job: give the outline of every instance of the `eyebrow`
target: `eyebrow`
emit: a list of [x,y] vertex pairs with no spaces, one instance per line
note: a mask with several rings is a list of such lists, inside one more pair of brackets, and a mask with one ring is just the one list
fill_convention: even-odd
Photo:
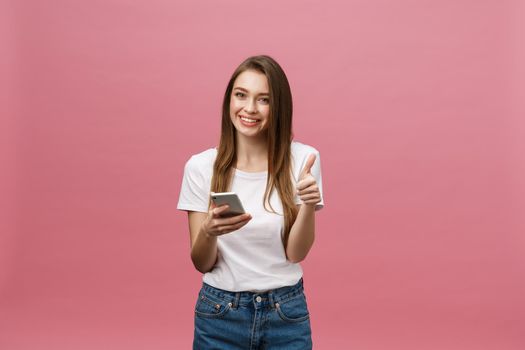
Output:
[[[235,89],[247,92],[248,92],[250,91],[246,89],[241,87],[236,87],[235,86],[234,91]],[[263,92],[264,93],[259,93],[259,95],[268,95],[269,97],[269,93]]]

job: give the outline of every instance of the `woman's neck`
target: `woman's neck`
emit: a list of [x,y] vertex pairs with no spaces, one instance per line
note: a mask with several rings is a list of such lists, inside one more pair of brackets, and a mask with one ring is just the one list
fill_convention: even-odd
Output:
[[240,170],[253,171],[263,171],[267,169],[268,157],[268,149],[267,138],[248,138],[238,134],[236,147],[237,159],[236,168]]

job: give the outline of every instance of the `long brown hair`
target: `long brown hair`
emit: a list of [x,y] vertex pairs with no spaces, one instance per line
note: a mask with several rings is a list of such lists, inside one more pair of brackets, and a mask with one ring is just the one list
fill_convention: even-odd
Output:
[[263,201],[263,206],[267,212],[266,202],[270,207],[272,212],[277,214],[271,205],[269,198],[274,189],[277,190],[282,203],[284,218],[284,227],[283,244],[286,249],[289,234],[298,212],[294,199],[294,189],[292,181],[291,152],[291,143],[293,138],[292,125],[292,96],[287,77],[278,63],[272,58],[266,55],[251,56],[243,61],[234,72],[227,86],[224,96],[222,110],[221,134],[217,156],[213,168],[213,176],[211,182],[211,192],[224,192],[229,191],[231,184],[237,159],[236,148],[236,130],[230,118],[230,99],[234,83],[239,74],[247,70],[254,70],[264,74],[267,78],[269,87],[269,97],[270,109],[267,132],[268,150],[268,175],[266,189]]

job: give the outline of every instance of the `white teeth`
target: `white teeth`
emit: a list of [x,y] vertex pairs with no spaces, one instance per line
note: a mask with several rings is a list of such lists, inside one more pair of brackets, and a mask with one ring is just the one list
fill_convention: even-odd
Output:
[[256,122],[258,121],[254,119],[244,118],[246,117],[244,117],[240,117],[242,120],[253,123]]

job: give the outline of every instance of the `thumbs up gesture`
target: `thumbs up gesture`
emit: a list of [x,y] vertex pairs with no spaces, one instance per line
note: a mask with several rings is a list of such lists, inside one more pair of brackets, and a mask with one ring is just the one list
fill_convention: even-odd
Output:
[[316,159],[316,154],[310,154],[308,159],[299,176],[299,180],[297,184],[297,193],[299,197],[303,202],[305,204],[313,206],[321,201],[321,197],[319,189],[315,178],[311,173],[311,169]]

